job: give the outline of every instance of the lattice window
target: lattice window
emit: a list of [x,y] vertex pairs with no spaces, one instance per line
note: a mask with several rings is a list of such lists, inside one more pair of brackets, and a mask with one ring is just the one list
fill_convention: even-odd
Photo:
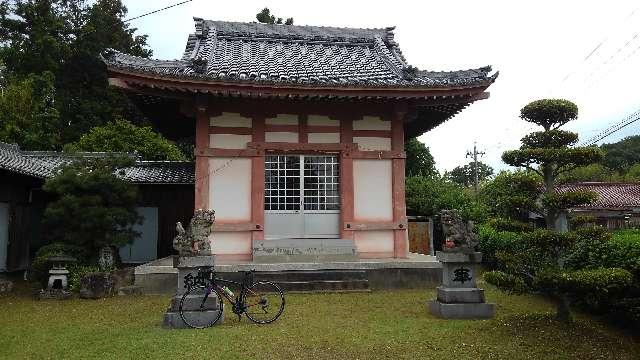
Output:
[[300,210],[300,156],[269,155],[265,157],[265,210],[285,210],[296,211]]
[[304,193],[303,201],[304,205],[304,210],[340,210],[339,179],[339,171],[338,160],[336,156],[304,156],[304,163],[303,185]]

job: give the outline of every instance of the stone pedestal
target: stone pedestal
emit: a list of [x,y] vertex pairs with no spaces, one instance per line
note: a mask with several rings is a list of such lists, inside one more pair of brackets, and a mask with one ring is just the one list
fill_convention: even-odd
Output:
[[[191,273],[195,278],[199,268],[212,268],[214,265],[214,255],[208,255],[204,256],[175,256],[173,265],[178,271],[176,294],[173,296],[169,307],[164,315],[163,327],[172,329],[179,328],[189,328],[184,322],[181,317],[179,311],[180,302],[183,295],[187,290],[184,284],[184,277]],[[205,305],[207,311],[196,311],[190,312],[189,317],[192,319],[201,319],[203,324],[208,322],[217,316],[218,312],[222,310],[218,308],[218,300],[215,292],[212,292],[209,296]],[[185,304],[187,310],[192,307],[194,310],[200,306],[198,301],[203,298],[198,295],[190,295]],[[218,322],[220,324],[223,320],[223,316]]]
[[476,283],[477,273],[476,265],[482,261],[482,253],[478,252],[471,252],[467,253],[459,252],[437,252],[436,257],[442,264],[442,285],[437,288],[437,298],[428,302],[429,310],[434,316],[450,319],[492,318],[495,314],[495,304],[490,304],[485,302],[484,290],[477,287]]

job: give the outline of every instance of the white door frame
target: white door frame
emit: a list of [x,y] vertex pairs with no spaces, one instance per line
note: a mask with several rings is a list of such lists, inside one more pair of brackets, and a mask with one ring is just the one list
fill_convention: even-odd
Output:
[[320,155],[288,154],[275,154],[265,156],[265,239],[300,238],[339,238],[340,205],[339,182],[339,163],[338,156],[333,154]]

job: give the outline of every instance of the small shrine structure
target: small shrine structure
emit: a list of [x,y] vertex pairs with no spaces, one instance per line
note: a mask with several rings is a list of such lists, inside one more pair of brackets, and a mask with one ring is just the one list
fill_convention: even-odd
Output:
[[497,79],[489,67],[452,72],[420,70],[408,64],[394,38],[394,28],[364,29],[214,21],[195,18],[195,32],[189,35],[182,59],[169,61],[136,57],[113,50],[106,51],[104,57],[110,84],[128,93],[165,136],[173,139],[195,137],[195,209],[215,209],[216,222],[213,228],[211,248],[217,260],[251,261],[257,251],[287,261],[297,261],[296,257],[344,256],[352,254],[358,258],[404,258],[408,255],[407,224],[405,209],[405,139],[416,137],[446,121],[472,103],[490,97],[487,88]]

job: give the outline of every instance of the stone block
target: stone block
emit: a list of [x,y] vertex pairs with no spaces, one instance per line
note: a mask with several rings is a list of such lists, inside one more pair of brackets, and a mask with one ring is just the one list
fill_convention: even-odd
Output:
[[118,291],[118,295],[123,296],[138,296],[143,294],[143,288],[139,286],[131,285],[129,286],[124,286],[119,288]]
[[[189,294],[185,299],[184,308],[186,310],[199,310],[203,297],[202,293],[194,295]],[[212,293],[207,299],[205,303],[203,308],[206,310],[218,310],[219,308],[218,299],[215,293]],[[171,300],[170,306],[169,310],[173,312],[179,312],[180,302],[183,296],[174,296]]]
[[480,263],[482,260],[482,252],[470,252],[470,253],[450,251],[437,251],[436,256],[437,260],[443,263],[451,262],[456,263]]
[[13,282],[9,280],[0,278],[0,296],[3,296],[8,294],[12,291],[13,287]]
[[477,284],[476,280],[477,276],[477,272],[476,265],[472,263],[456,263],[447,262],[443,263],[442,278],[442,286],[450,288],[476,288]]
[[435,300],[429,301],[428,306],[430,313],[437,317],[447,319],[487,319],[495,316],[495,304],[485,303],[458,303],[448,304]]
[[437,301],[444,303],[484,303],[485,301],[484,290],[477,288],[448,288],[440,286],[437,289]]
[[[178,312],[169,311],[164,314],[163,327],[169,329],[182,329],[189,328],[189,326],[185,324]],[[219,310],[210,310],[212,311],[196,312],[190,312],[187,316],[195,320],[197,324],[204,325],[212,321],[218,314]],[[224,319],[224,312],[223,314],[215,325],[222,323]]]
[[116,292],[114,286],[114,282],[110,274],[106,272],[96,272],[94,273],[89,273],[82,278],[80,282],[80,289],[79,294],[80,298],[89,299],[98,299],[113,296]]
[[173,266],[176,268],[187,268],[210,267],[214,267],[215,257],[212,255],[208,255],[204,256],[175,256],[173,259]]

